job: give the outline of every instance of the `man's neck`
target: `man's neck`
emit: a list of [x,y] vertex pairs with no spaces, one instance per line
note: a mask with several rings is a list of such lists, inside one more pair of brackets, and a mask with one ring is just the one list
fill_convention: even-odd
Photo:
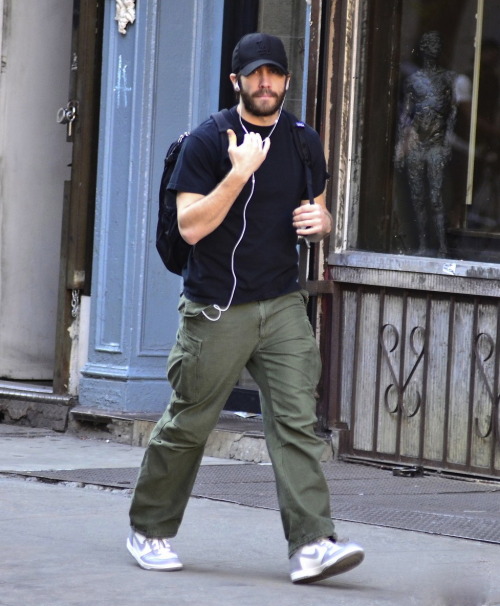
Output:
[[252,113],[247,111],[241,100],[237,107],[237,110],[242,119],[251,124],[257,126],[261,126],[265,127],[269,126],[273,126],[276,122],[279,116],[280,111],[277,111],[273,114],[269,116],[257,116]]

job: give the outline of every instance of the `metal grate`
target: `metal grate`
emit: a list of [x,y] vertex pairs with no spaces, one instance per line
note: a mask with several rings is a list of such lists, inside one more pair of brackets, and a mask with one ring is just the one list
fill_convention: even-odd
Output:
[[[335,519],[495,543],[500,543],[500,483],[447,478],[437,475],[424,475],[417,477],[394,476],[391,470],[343,462],[325,463],[324,468],[332,499],[333,515]],[[273,471],[270,465],[243,464],[201,466],[192,496],[234,503],[257,508],[278,509]],[[113,468],[109,469],[86,469],[51,471],[14,472],[18,475],[35,477],[46,481],[75,483],[81,485],[93,484],[111,488],[130,489],[134,487],[138,472],[137,468]]]

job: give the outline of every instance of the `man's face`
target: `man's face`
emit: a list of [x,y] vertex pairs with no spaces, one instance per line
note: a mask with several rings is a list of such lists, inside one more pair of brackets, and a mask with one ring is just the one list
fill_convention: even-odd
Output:
[[253,115],[262,117],[274,115],[279,109],[285,97],[286,91],[287,76],[283,74],[280,70],[270,65],[263,65],[255,70],[247,76],[240,76],[240,91],[241,99],[246,110]]

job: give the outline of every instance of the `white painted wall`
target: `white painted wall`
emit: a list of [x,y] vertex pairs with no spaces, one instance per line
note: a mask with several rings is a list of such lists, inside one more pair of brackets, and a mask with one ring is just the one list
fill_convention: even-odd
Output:
[[2,66],[0,76],[0,378],[30,380],[50,380],[53,373],[63,191],[63,181],[70,179],[71,145],[66,142],[65,128],[56,123],[56,110],[67,102],[69,76],[72,12],[72,0],[0,0],[0,14],[4,13],[1,31]]

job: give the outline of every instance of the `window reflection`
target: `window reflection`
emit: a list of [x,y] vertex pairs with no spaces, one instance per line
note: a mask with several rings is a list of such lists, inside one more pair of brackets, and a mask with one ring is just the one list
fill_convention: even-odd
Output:
[[[499,215],[500,211],[499,188],[499,158],[500,130],[498,126],[499,80],[497,71],[500,57],[500,47],[498,42],[492,38],[482,41],[479,74],[479,79],[476,124],[475,153],[473,177],[473,189],[467,214],[467,226],[472,229],[478,229],[488,231],[498,231],[500,227]],[[470,102],[465,105],[470,122]]]
[[366,21],[364,43],[366,50],[360,70],[360,141],[359,208],[355,248],[384,252],[500,262],[500,131],[499,114],[500,92],[500,0],[365,0],[363,14]]

